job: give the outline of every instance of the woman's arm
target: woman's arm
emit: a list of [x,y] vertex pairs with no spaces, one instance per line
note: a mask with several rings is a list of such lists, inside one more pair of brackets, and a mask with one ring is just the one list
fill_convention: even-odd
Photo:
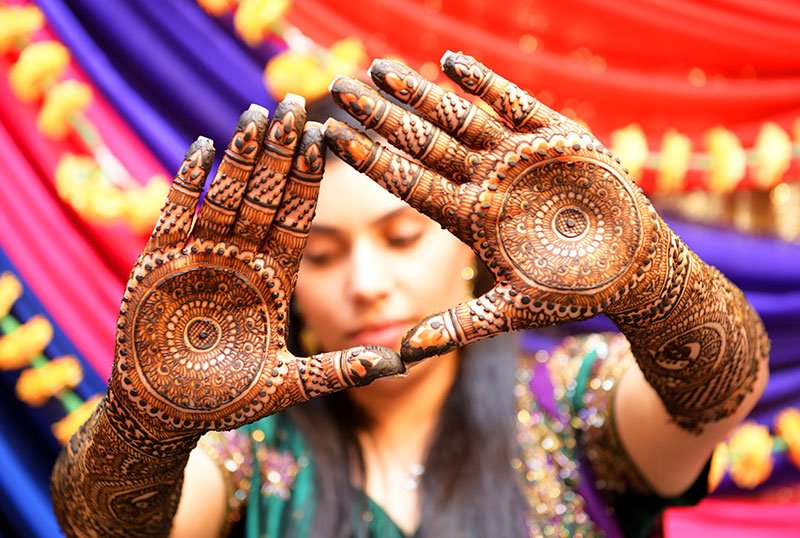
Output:
[[704,264],[668,228],[617,159],[586,129],[552,110],[467,55],[449,52],[441,59],[444,72],[462,89],[483,99],[497,113],[496,117],[431,83],[403,64],[385,60],[374,61],[370,72],[375,83],[388,94],[420,112],[419,116],[390,103],[371,87],[341,76],[330,87],[336,102],[367,127],[375,129],[397,147],[420,161],[421,165],[371,141],[368,137],[336,121],[326,123],[326,138],[331,148],[345,161],[444,226],[470,246],[497,278],[494,288],[482,296],[425,319],[406,334],[402,350],[403,360],[414,361],[501,332],[587,319],[604,311],[628,337],[639,368],[625,376],[617,403],[622,439],[637,463],[661,493],[676,493],[697,475],[716,441],[749,411],[766,382],[767,339],[760,321],[740,292],[715,269]]
[[[117,327],[115,358],[107,395],[90,420],[78,432],[60,454],[52,475],[53,502],[60,523],[68,536],[167,536],[181,495],[181,485],[189,455],[204,431],[233,429],[325,393],[371,382],[375,378],[405,371],[399,356],[388,348],[360,348],[302,358],[291,355],[285,347],[289,303],[314,210],[325,161],[321,125],[305,123],[303,102],[289,97],[280,104],[269,127],[264,109],[251,106],[242,116],[197,216],[194,211],[214,156],[210,141],[202,139],[191,146],[173,183],[155,230],[133,269],[124,295]],[[188,513],[181,522],[200,516]]]

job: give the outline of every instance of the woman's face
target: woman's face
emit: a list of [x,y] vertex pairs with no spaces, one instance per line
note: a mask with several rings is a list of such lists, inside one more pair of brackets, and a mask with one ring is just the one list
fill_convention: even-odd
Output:
[[300,268],[295,297],[303,320],[319,342],[322,352],[360,345],[374,344],[399,350],[402,337],[409,328],[426,316],[451,307],[464,300],[470,291],[470,283],[460,277],[461,270],[473,264],[474,257],[469,249],[448,232],[337,159],[330,158],[322,183],[316,215]]

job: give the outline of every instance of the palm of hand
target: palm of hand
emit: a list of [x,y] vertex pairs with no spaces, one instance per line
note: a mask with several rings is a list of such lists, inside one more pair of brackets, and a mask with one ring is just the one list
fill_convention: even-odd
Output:
[[327,134],[331,147],[349,163],[450,230],[473,249],[497,279],[495,287],[485,295],[422,321],[405,337],[403,359],[414,360],[503,331],[536,327],[592,317],[616,302],[638,283],[652,259],[659,224],[655,213],[619,163],[588,130],[544,106],[470,57],[451,53],[444,58],[443,70],[465,90],[478,95],[498,113],[502,121],[431,83],[400,63],[375,61],[370,71],[376,84],[392,96],[418,110],[427,120],[388,102],[373,89],[352,79],[338,78],[332,87],[334,99],[360,122],[384,135],[390,142],[421,162],[422,166],[388,150],[341,124],[328,123]]
[[108,401],[109,410],[128,438],[142,440],[152,452],[151,439],[160,439],[162,444],[177,443],[210,429],[231,429],[326,392],[367,383],[376,377],[402,371],[400,360],[391,350],[358,348],[306,358],[295,357],[286,350],[288,307],[314,209],[324,161],[321,126],[309,124],[305,129],[302,103],[289,99],[280,104],[265,137],[266,115],[252,108],[243,114],[197,218],[194,211],[213,158],[211,142],[201,139],[191,146],[176,178],[157,226],[131,273],[118,321],[116,355]]

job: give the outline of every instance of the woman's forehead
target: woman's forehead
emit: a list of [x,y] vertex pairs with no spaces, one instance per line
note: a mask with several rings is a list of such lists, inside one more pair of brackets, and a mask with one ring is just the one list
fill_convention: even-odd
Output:
[[314,223],[328,227],[339,227],[371,223],[408,205],[376,184],[365,175],[354,170],[336,158],[331,158],[326,165],[326,170],[322,180],[316,214]]

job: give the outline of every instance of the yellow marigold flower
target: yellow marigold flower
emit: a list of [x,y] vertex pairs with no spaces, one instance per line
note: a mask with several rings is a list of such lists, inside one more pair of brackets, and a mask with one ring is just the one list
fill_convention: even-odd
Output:
[[75,434],[83,423],[90,417],[102,399],[101,395],[95,395],[85,402],[77,409],[59,421],[52,425],[52,430],[55,437],[60,441],[62,445],[67,443],[74,433]]
[[638,124],[632,124],[628,126],[611,132],[612,151],[620,159],[622,163],[629,171],[631,176],[635,178],[640,177],[643,168],[648,155],[648,144],[644,133]]
[[710,169],[708,183],[709,189],[714,192],[725,193],[732,192],[744,176],[746,171],[746,154],[737,136],[723,127],[717,127],[708,131],[705,140],[710,161]]
[[9,313],[11,308],[16,301],[22,294],[22,286],[19,280],[10,272],[4,272],[0,277],[0,318],[4,317]]
[[685,184],[685,177],[688,169],[691,156],[692,146],[690,139],[686,136],[674,130],[669,130],[663,137],[661,148],[660,164],[655,187],[658,192],[674,192],[682,190]]
[[727,471],[729,462],[729,451],[727,445],[724,443],[720,443],[716,447],[712,456],[708,479],[708,486],[709,492],[714,491],[718,486]]
[[219,16],[229,12],[236,6],[237,2],[236,0],[198,0],[198,4],[208,13],[215,16]]
[[30,40],[33,34],[43,26],[44,22],[44,17],[41,11],[37,7],[31,6],[0,6],[0,54],[7,53],[17,48],[20,43],[24,43]]
[[64,356],[52,360],[42,367],[36,368],[29,368],[23,371],[17,381],[16,388],[16,393],[19,399],[33,406],[41,406],[64,389],[76,387],[83,379],[83,371],[77,359],[73,356]]
[[54,140],[60,140],[67,136],[72,128],[72,119],[85,110],[92,98],[92,90],[84,83],[73,80],[65,80],[46,93],[36,125],[45,136]]
[[361,40],[355,36],[338,41],[331,46],[329,50],[330,58],[326,69],[331,73],[331,78],[337,74],[353,74],[359,66],[364,64],[368,58],[365,48]]
[[14,93],[21,101],[30,102],[38,99],[61,77],[70,61],[70,55],[66,47],[55,41],[40,41],[31,44],[25,48],[9,71],[9,82]]
[[766,480],[772,471],[773,464],[772,453],[773,442],[767,428],[754,422],[745,422],[735,430],[728,442],[731,463],[730,468],[730,475],[735,484],[741,488],[750,489],[754,488]]
[[157,175],[149,180],[147,184],[140,188],[126,190],[125,220],[134,231],[141,233],[147,233],[151,231],[160,213],[161,208],[166,200],[169,187],[167,180],[163,176]]
[[238,34],[251,46],[259,44],[269,32],[270,27],[283,16],[290,4],[289,0],[241,0],[234,16],[234,26]]
[[92,92],[89,86],[80,82],[72,80],[67,80],[60,83],[47,92],[44,102],[37,121],[37,126],[42,133],[49,138],[58,140],[64,138],[71,130],[71,120],[88,106],[92,97]]
[[755,145],[756,166],[754,179],[758,187],[769,188],[779,182],[789,167],[792,157],[792,142],[788,133],[775,123],[767,122],[762,127],[757,137]]
[[268,62],[265,72],[265,82],[273,96],[277,99],[282,99],[286,93],[292,93],[303,96],[309,100],[313,100],[325,94],[332,77],[328,71],[324,69],[319,60],[310,54],[304,54],[288,50],[275,56]]
[[27,366],[34,357],[41,354],[52,338],[53,330],[49,321],[41,316],[34,316],[14,331],[10,333],[0,337],[0,369],[15,369]]
[[780,413],[776,420],[776,431],[782,436],[786,443],[788,448],[789,458],[796,467],[800,468],[800,411],[796,408],[788,408]]
[[85,219],[103,223],[120,219],[124,209],[124,202],[117,188],[104,179],[102,172],[94,158],[65,153],[60,159],[55,172],[55,185],[60,197]]

